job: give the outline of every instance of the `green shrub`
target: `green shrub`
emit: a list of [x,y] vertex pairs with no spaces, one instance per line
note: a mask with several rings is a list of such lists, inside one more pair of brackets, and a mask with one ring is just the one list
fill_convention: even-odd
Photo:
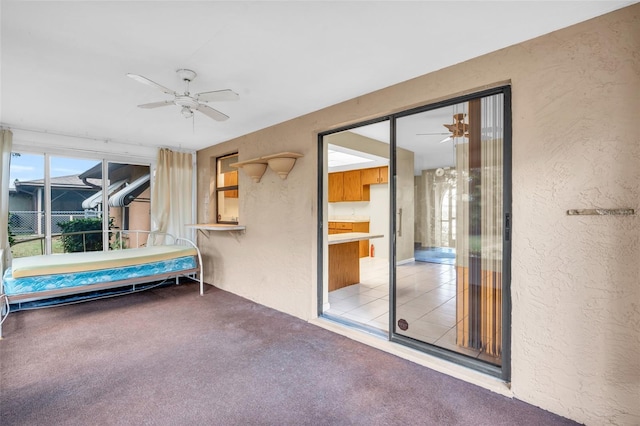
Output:
[[12,231],[12,226],[15,226],[19,219],[19,217],[11,213],[9,213],[8,222],[8,236],[9,246],[13,246],[15,243],[14,233]]
[[[58,223],[62,231],[62,244],[65,252],[101,251],[103,249],[102,234],[102,219],[98,218],[87,218],[83,219],[78,219],[71,221]],[[113,218],[109,218],[109,229],[113,228]],[[85,232],[82,234],[73,234],[77,232]]]
[[11,226],[9,223],[8,230],[8,236],[9,246],[13,246],[15,243],[15,239],[13,234],[11,230]]

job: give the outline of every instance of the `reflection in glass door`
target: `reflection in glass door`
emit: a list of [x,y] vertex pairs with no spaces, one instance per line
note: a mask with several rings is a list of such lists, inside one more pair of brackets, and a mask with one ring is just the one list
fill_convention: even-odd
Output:
[[395,169],[396,174],[395,187],[396,232],[392,338],[462,361],[502,367],[503,345],[505,296],[508,249],[508,189],[504,176],[509,167],[505,162],[505,94],[499,90],[488,94],[405,114],[396,120]]

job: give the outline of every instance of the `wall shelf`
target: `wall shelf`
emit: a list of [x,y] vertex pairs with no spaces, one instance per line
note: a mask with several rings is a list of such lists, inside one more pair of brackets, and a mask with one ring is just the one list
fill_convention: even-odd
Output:
[[[246,230],[246,226],[229,224],[189,224],[184,226],[188,228],[196,229],[208,238],[210,238],[208,234],[211,231],[219,232],[222,231],[227,231],[231,233],[238,232],[243,232]],[[209,231],[209,232],[205,233],[205,231]]]
[[231,167],[241,168],[254,182],[258,183],[263,175],[266,169],[268,162],[260,158],[256,158],[254,159],[230,164]]
[[304,156],[302,154],[291,152],[282,152],[280,153],[274,154],[236,163],[230,164],[231,167],[242,168],[247,175],[255,182],[258,183],[266,170],[267,165],[283,179],[286,179],[289,173],[293,167],[297,158]]

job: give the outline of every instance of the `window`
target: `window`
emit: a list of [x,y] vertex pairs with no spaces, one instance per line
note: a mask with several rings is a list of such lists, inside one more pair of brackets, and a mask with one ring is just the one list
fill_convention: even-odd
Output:
[[75,251],[92,251],[124,247],[133,247],[146,243],[146,236],[136,236],[131,242],[128,233],[120,237],[113,233],[106,233],[107,230],[135,230],[148,231],[150,227],[149,188],[149,164],[142,165],[109,162],[101,159],[87,159],[20,152],[14,152],[11,159],[10,172],[9,230],[13,257],[25,257],[34,255]]
[[237,224],[239,215],[238,196],[238,169],[230,166],[238,161],[238,154],[234,153],[216,159],[216,183],[215,187],[216,203],[216,215],[218,223],[222,223]]

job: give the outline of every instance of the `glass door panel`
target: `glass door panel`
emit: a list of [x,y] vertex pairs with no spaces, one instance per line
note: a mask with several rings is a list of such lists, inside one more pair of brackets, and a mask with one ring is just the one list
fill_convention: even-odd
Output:
[[322,284],[322,315],[382,335],[388,334],[389,316],[389,199],[389,189],[390,125],[388,119],[378,122],[331,133],[322,137],[322,146],[326,161],[323,170],[323,181],[327,182],[323,203],[327,219],[323,239],[327,255],[326,280]]
[[502,350],[502,317],[504,214],[504,95],[499,93],[404,116],[397,119],[395,204],[396,210],[396,258],[394,292],[394,334],[428,347],[435,347],[500,366]]

